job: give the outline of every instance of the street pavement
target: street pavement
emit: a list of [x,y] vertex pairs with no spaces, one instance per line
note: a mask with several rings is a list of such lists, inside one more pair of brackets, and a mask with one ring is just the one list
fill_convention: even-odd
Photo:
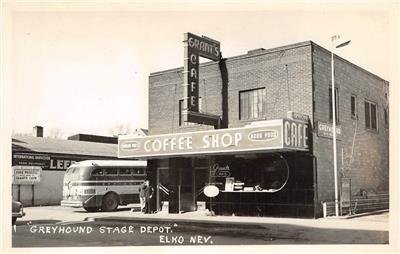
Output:
[[[218,216],[207,216],[205,211],[194,212],[179,214],[170,214],[163,212],[152,214],[140,214],[138,205],[132,205],[127,207],[121,207],[117,212],[104,212],[90,213],[80,209],[56,206],[36,207],[25,207],[26,216],[18,220],[12,232],[12,247],[95,246],[182,245],[239,245],[255,244],[260,245],[279,244],[388,244],[389,217],[387,212],[379,214],[349,219],[337,218],[305,219],[262,217]],[[74,229],[82,231],[74,233]],[[70,234],[65,232],[71,230]]]

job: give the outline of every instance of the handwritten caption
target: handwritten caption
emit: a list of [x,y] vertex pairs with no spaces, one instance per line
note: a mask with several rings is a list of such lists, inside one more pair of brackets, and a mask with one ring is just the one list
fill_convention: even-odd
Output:
[[109,226],[82,226],[60,225],[32,225],[29,229],[30,233],[43,235],[54,234],[69,235],[73,234],[94,235],[100,234],[101,235],[107,234],[108,235],[119,235],[123,234],[130,235],[146,235],[158,238],[159,244],[172,245],[195,244],[201,245],[202,244],[214,244],[212,237],[208,235],[179,233],[178,226],[179,225],[175,224],[171,226],[159,225],[154,226],[142,225]]

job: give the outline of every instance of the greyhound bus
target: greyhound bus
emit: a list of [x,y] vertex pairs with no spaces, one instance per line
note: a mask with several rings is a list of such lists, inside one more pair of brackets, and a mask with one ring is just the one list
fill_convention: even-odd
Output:
[[67,170],[64,176],[63,185],[63,199],[60,205],[70,207],[83,207],[87,212],[104,211],[115,211],[119,205],[125,205],[139,202],[139,187],[144,181],[146,177],[146,172],[147,162],[135,160],[87,160],[72,164]]

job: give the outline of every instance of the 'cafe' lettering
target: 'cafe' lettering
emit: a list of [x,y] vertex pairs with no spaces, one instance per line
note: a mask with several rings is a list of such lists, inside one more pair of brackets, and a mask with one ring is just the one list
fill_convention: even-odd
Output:
[[307,125],[302,123],[296,122],[292,122],[286,121],[284,124],[284,142],[286,146],[295,147],[308,147],[307,126]]
[[184,94],[183,101],[184,99],[183,109],[192,112],[199,112],[199,60],[200,56],[214,61],[219,60],[220,54],[220,46],[218,42],[206,37],[200,37],[196,35],[189,33],[185,33],[185,48],[184,71]]

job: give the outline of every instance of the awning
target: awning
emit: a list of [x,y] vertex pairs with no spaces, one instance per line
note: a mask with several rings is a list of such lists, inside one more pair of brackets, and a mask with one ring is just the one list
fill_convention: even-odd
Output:
[[176,157],[192,155],[204,155],[229,154],[255,152],[282,151],[309,151],[308,138],[308,125],[306,122],[286,119],[277,119],[279,120],[262,121],[246,127],[193,132],[156,135],[138,137],[120,136],[118,140],[118,158],[147,158]]

